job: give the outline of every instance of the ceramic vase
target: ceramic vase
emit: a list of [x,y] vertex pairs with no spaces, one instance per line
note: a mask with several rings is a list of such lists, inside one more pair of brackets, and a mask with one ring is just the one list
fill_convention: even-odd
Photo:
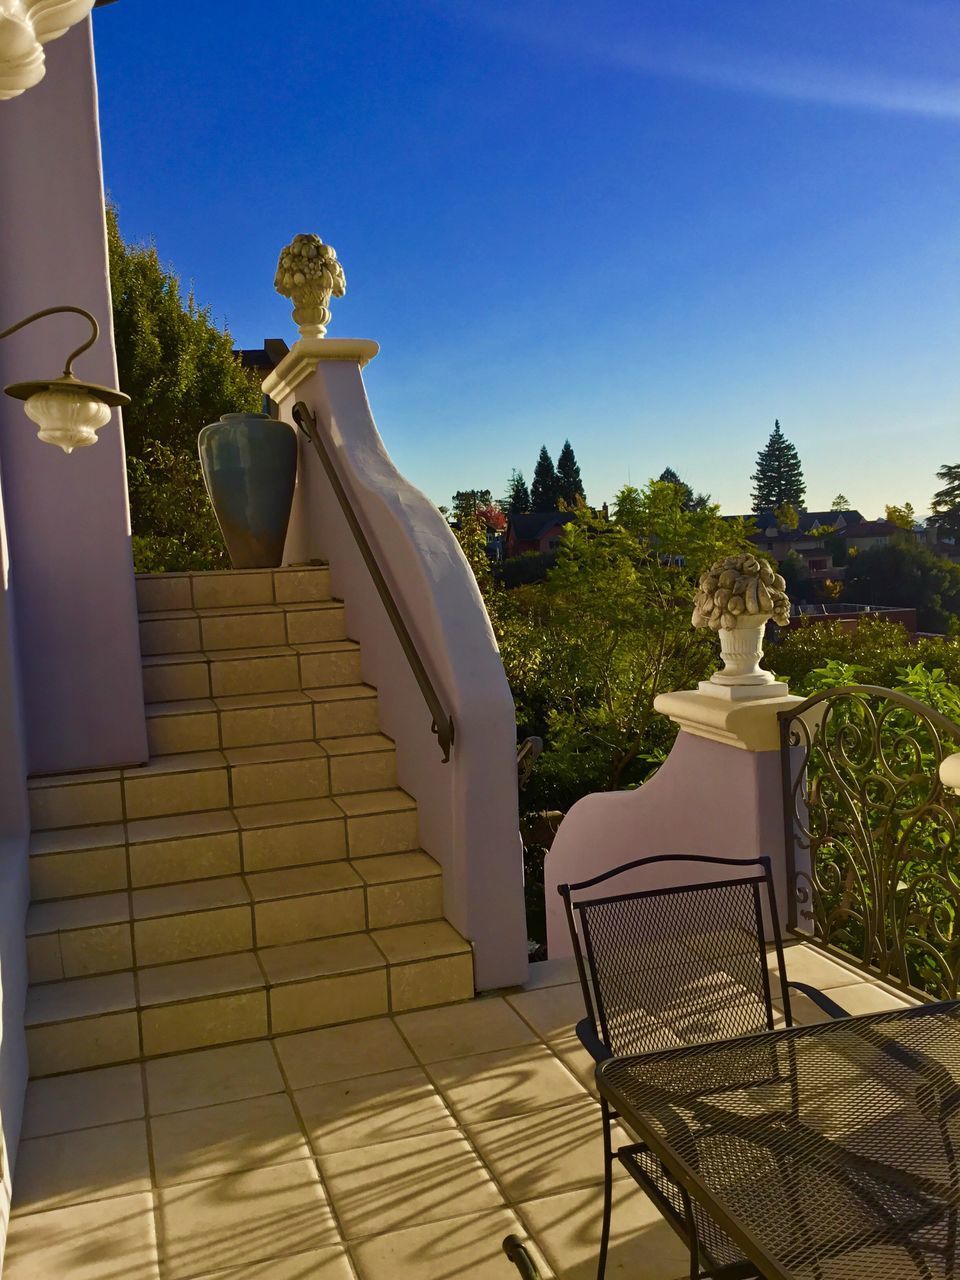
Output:
[[296,479],[298,446],[295,428],[260,413],[230,413],[199,431],[198,448],[206,487],[234,569],[278,567],[281,563]]

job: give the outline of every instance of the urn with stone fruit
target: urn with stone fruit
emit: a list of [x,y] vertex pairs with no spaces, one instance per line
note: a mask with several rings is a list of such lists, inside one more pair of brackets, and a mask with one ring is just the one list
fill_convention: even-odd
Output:
[[764,630],[770,618],[785,626],[789,620],[790,604],[785,592],[785,581],[768,561],[749,553],[718,560],[700,579],[692,620],[694,627],[707,627],[718,632],[724,669],[715,673],[707,683],[722,686],[761,686],[775,683],[774,675],[760,667]]

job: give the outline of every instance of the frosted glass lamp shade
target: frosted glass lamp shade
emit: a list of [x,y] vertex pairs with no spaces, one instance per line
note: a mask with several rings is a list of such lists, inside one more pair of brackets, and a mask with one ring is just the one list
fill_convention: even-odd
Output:
[[24,401],[24,409],[28,417],[39,425],[38,438],[42,441],[59,446],[68,454],[76,448],[92,445],[97,442],[97,431],[108,423],[111,416],[111,406],[83,387],[48,387],[32,394]]

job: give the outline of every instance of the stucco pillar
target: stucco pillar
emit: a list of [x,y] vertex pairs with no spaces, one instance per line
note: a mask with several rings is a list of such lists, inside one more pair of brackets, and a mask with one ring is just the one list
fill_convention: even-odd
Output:
[[[95,445],[67,454],[40,442],[20,403],[0,395],[0,471],[9,551],[27,765],[33,774],[142,762],[147,754],[121,418],[117,409]],[[0,183],[3,211],[0,220],[0,328],[44,307],[69,303],[90,309],[101,325],[101,340],[76,362],[79,377],[116,386],[95,74],[89,18],[48,47],[46,78],[19,98],[0,104]],[[76,315],[46,318],[0,343],[0,384],[56,375],[86,329]]]
[[[581,881],[629,861],[659,854],[698,854],[743,859],[770,856],[781,923],[786,919],[787,885],[780,763],[778,714],[803,700],[784,694],[737,701],[698,690],[667,693],[657,697],[654,707],[681,727],[672,752],[652,779],[634,791],[590,794],[573,806],[564,818],[544,865],[548,948],[550,958],[571,954],[571,941],[557,885]],[[703,866],[670,871],[675,882],[705,879]],[[651,886],[645,880],[632,884],[618,881],[618,893]]]

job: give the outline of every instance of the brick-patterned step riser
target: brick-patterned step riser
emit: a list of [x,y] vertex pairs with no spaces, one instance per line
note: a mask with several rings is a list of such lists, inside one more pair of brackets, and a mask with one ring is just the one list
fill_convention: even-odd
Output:
[[440,920],[327,939],[225,955],[110,974],[35,985],[29,991],[26,1015],[28,1052],[33,1077],[88,1068],[362,1019],[471,998],[473,990],[471,949],[445,921]]
[[34,903],[115,892],[341,860],[376,858],[415,850],[419,844],[417,810],[410,798],[399,790],[344,795],[335,801],[325,798],[122,823],[36,832],[31,841],[30,872]]
[[43,983],[216,956],[434,920],[442,917],[442,887],[438,866],[420,851],[351,866],[346,862],[173,885],[162,888],[113,893],[33,905],[27,919],[27,945],[30,982]]
[[308,606],[265,606],[259,609],[200,612],[172,611],[140,616],[140,643],[142,656],[203,652],[213,652],[333,641],[346,639],[344,611],[342,603],[332,601]]

